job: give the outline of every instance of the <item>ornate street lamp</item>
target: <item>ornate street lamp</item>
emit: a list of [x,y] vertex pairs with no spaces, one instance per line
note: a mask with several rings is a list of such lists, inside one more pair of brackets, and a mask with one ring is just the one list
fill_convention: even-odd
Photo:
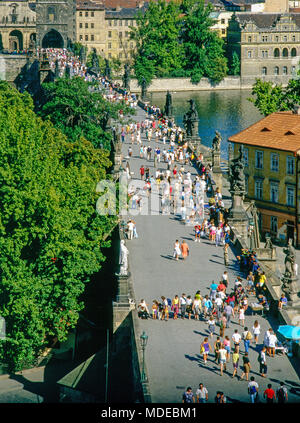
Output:
[[148,379],[147,378],[145,372],[145,350],[147,343],[148,339],[148,335],[147,335],[144,330],[142,334],[140,337],[141,346],[143,354],[142,370],[141,381],[144,382]]

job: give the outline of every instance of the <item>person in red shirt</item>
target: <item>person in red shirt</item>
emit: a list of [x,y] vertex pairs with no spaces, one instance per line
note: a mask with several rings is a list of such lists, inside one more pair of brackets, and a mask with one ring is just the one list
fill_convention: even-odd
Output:
[[142,165],[140,169],[140,171],[141,179],[144,180],[145,170],[144,166]]
[[220,282],[218,286],[217,291],[223,291],[225,294],[226,288],[226,286],[222,283],[224,282]]
[[275,392],[272,388],[272,385],[270,384],[268,384],[268,388],[264,391],[264,398],[266,398],[266,402],[269,403],[273,403],[276,398]]
[[196,241],[200,242],[201,228],[201,226],[200,225],[196,225],[194,226],[195,234],[195,242],[198,242]]

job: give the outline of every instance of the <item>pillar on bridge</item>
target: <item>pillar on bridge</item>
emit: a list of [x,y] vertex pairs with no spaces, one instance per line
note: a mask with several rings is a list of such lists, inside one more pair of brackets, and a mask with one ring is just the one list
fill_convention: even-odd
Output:
[[221,151],[220,152],[221,137],[220,133],[216,130],[216,135],[212,143],[212,167],[213,179],[216,185],[220,190],[222,192],[223,181],[223,177],[222,172],[220,165],[220,161]]

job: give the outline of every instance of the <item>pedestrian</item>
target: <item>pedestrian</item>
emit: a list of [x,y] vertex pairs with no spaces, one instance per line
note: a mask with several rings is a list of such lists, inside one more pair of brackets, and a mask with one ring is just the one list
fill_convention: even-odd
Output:
[[210,344],[209,345],[208,340],[207,336],[201,344],[200,349],[200,354],[204,355],[203,356],[204,364],[208,363],[207,362],[207,358],[210,350],[212,352]]
[[241,335],[239,334],[237,329],[235,329],[233,336],[232,334],[232,339],[234,343],[235,349],[237,349],[237,352],[239,352],[239,347],[241,339]]
[[152,309],[152,317],[155,321],[158,317],[158,302],[155,300],[153,300]]
[[220,370],[221,376],[223,376],[223,368],[225,372],[226,370],[227,352],[222,343],[219,352]]
[[284,382],[280,382],[280,387],[278,387],[276,392],[277,400],[278,403],[286,403],[288,400],[288,396],[287,389],[284,384]]
[[177,239],[174,245],[174,249],[173,256],[174,257],[177,262],[178,260],[178,259],[181,254],[180,244],[178,240]]
[[141,180],[144,180],[145,173],[145,169],[143,165],[140,167],[140,170]]
[[226,328],[229,328],[229,324],[231,320],[231,316],[233,315],[233,307],[229,304],[228,304],[224,307],[224,311],[226,315],[227,321]]
[[271,357],[275,357],[275,349],[277,341],[278,341],[277,338],[272,329],[270,330],[269,341],[269,349],[270,355]]
[[260,366],[260,374],[262,377],[266,377],[267,373],[266,355],[266,347],[263,347],[259,354],[258,359]]
[[219,391],[216,392],[215,403],[226,403],[227,401],[226,397],[223,392]]
[[256,381],[255,383],[255,378],[252,376],[251,375],[250,381],[248,385],[248,392],[250,396],[250,402],[253,403],[257,402],[258,396],[258,392],[259,386]]
[[242,326],[244,326],[244,321],[245,317],[244,313],[244,309],[245,308],[241,307],[239,309],[239,324]]
[[161,297],[162,301],[162,313],[161,320],[163,320],[168,321],[169,317],[168,301],[167,300],[164,296]]
[[218,286],[213,280],[210,286],[210,297],[211,301],[212,299],[216,299],[216,294]]
[[248,355],[248,353],[245,353],[244,357],[243,355],[243,372],[240,379],[241,381],[245,375],[248,382],[248,379],[250,371],[251,365],[250,366],[250,361]]
[[209,315],[212,308],[213,305],[211,300],[209,298],[207,294],[204,299],[204,317],[206,320],[208,313]]
[[195,403],[195,398],[191,387],[187,387],[187,388],[182,397],[182,403]]
[[206,388],[203,384],[204,383],[200,383],[199,386],[199,387],[196,392],[197,403],[206,403],[208,400],[208,392]]
[[223,283],[226,287],[227,289],[229,281],[228,278],[228,272],[226,271],[224,271],[222,277],[222,281]]
[[223,338],[225,333],[225,329],[227,324],[227,320],[226,315],[227,314],[223,313],[220,321],[220,337]]
[[183,292],[179,300],[179,303],[181,315],[181,319],[183,319],[185,318],[187,303],[187,299],[185,294]]
[[257,320],[255,320],[252,330],[253,330],[254,338],[254,342],[256,346],[258,343],[258,337],[260,333],[260,326]]
[[195,320],[199,320],[199,316],[201,309],[201,299],[196,296],[195,297],[192,306],[192,312],[193,310]]
[[242,335],[242,337],[244,344],[245,352],[249,353],[249,348],[251,340],[253,337],[251,333],[248,329],[248,327],[244,327],[244,331]]
[[270,329],[267,330],[264,335],[264,346],[265,346],[267,351],[267,355],[271,356],[270,355],[269,341],[270,331],[272,331],[271,327]]
[[276,400],[276,395],[274,389],[273,391],[272,386],[273,385],[269,384],[267,385],[267,389],[265,390],[263,395],[266,400],[267,403],[274,403],[275,398]]
[[181,248],[183,260],[187,259],[186,258],[189,254],[189,249],[188,245],[185,241],[184,239],[181,244],[181,245],[180,249]]
[[193,311],[192,309],[193,301],[190,295],[188,295],[186,299],[186,311],[188,315],[188,319],[190,320],[191,319],[192,311]]
[[215,321],[213,317],[214,316],[210,316],[208,321],[208,325],[210,336],[213,337],[215,329]]
[[221,347],[222,343],[219,336],[218,336],[214,344],[214,345],[215,360],[214,360],[218,365],[219,363],[219,351]]
[[171,309],[173,312],[173,318],[175,321],[178,317],[179,309],[179,299],[178,295],[175,295],[175,296],[172,301],[172,304]]
[[132,220],[129,220],[127,224],[128,230],[128,239],[131,240],[133,239],[133,234],[134,224]]
[[228,336],[225,336],[224,340],[223,341],[224,347],[227,353],[227,362],[231,361],[230,360],[230,353],[231,349],[230,344],[230,340]]
[[232,379],[236,374],[238,377],[237,372],[239,361],[239,354],[237,349],[235,347],[235,349],[232,355],[233,371]]

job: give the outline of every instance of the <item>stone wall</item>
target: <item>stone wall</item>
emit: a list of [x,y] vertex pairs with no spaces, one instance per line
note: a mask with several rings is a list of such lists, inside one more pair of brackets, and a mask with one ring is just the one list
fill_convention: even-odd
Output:
[[[218,84],[214,84],[207,78],[202,78],[200,82],[196,84],[191,83],[190,78],[155,78],[147,89],[147,92],[154,92],[177,91],[177,92],[184,91],[194,91],[217,90],[222,90],[245,89],[251,89],[253,84],[241,86],[241,78],[238,76],[231,76],[226,78]],[[130,91],[140,93],[141,89],[138,84],[137,79],[130,79]],[[115,82],[120,84],[122,87],[123,83],[121,79],[115,79]]]
[[27,61],[27,56],[25,55],[12,55],[0,54],[0,80],[5,80],[9,82],[14,82],[15,80],[21,72],[24,66],[26,65]]

